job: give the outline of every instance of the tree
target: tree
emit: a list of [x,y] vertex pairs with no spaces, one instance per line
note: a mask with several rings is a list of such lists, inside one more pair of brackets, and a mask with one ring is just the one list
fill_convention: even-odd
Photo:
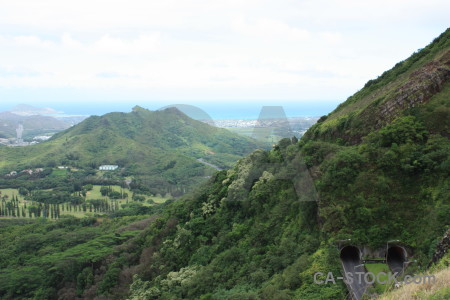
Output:
[[20,187],[18,190],[19,194],[23,196],[27,196],[29,194],[29,190],[23,187]]
[[110,188],[105,186],[103,186],[100,188],[100,192],[102,196],[108,196],[110,192]]

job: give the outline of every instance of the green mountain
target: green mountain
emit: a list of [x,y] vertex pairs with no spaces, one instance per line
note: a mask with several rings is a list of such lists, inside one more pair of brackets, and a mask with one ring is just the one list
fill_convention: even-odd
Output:
[[136,106],[131,113],[112,113],[102,116],[92,116],[79,124],[55,135],[47,142],[27,147],[1,147],[0,152],[0,167],[5,173],[14,170],[18,171],[26,168],[68,166],[77,169],[96,169],[101,165],[116,165],[120,167],[119,176],[136,176],[155,185],[171,184],[183,188],[190,188],[199,182],[204,181],[204,177],[214,173],[215,169],[205,163],[206,162],[219,168],[227,168],[234,164],[237,160],[260,146],[252,139],[238,136],[223,129],[216,128],[190,118],[175,108],[171,108],[161,111],[150,111]]
[[[152,215],[101,220],[80,220],[64,219],[54,222],[11,223],[0,227],[0,243],[5,250],[0,252],[0,297],[7,299],[203,299],[345,299],[349,293],[341,280],[326,284],[315,284],[314,273],[341,275],[340,244],[345,243],[374,251],[367,256],[375,260],[392,239],[412,250],[412,257],[405,274],[426,271],[426,266],[442,257],[442,237],[450,225],[450,148],[448,118],[450,106],[450,64],[450,28],[429,45],[368,84],[309,130],[301,140],[283,139],[270,151],[258,150],[242,159],[231,169],[218,172],[201,188],[181,198],[153,208]],[[448,287],[436,288],[439,299],[448,299]],[[376,286],[367,291],[374,294],[385,288]]]

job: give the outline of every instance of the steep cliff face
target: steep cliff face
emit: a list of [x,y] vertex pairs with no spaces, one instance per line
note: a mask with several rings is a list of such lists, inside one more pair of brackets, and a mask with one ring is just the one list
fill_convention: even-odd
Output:
[[363,89],[350,97],[327,116],[322,117],[316,125],[311,128],[306,134],[307,138],[329,141],[339,141],[345,144],[359,144],[366,135],[387,125],[400,116],[408,114],[418,106],[425,105],[433,98],[443,93],[450,94],[445,88],[450,82],[450,28],[428,46],[420,50],[407,59],[397,64],[390,70],[385,72],[376,79],[368,81]]
[[377,114],[379,117],[377,120],[377,127],[379,128],[391,122],[397,117],[401,115],[403,111],[421,104],[427,103],[434,95],[442,91],[444,84],[450,80],[450,50],[449,49],[440,59],[431,61],[412,73],[409,77],[407,82],[397,89],[379,106]]
[[433,264],[437,263],[439,261],[447,254],[450,247],[450,230],[448,230],[444,235],[441,241],[436,245],[436,249],[432,259],[428,266],[429,267]]

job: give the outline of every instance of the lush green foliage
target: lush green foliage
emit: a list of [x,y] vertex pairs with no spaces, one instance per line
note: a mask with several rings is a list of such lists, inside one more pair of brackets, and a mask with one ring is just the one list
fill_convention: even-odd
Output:
[[[67,217],[54,222],[42,220],[0,220],[0,241],[2,248],[0,255],[0,298],[5,299],[20,298],[45,299],[56,298],[57,292],[76,295],[81,293],[87,288],[97,285],[97,293],[106,293],[108,287],[117,283],[117,278],[111,268],[105,273],[98,271],[105,267],[105,258],[117,251],[117,247],[125,244],[139,234],[143,227],[138,225],[126,227],[144,218],[142,217],[123,218],[100,222],[95,219],[78,219]],[[73,287],[64,285],[73,281]]]

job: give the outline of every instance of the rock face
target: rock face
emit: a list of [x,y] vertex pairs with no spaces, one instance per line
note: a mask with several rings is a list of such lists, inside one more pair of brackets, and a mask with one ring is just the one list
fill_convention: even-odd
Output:
[[380,105],[379,112],[380,117],[377,124],[378,128],[390,122],[404,110],[428,102],[432,96],[440,92],[445,82],[447,82],[450,78],[450,50],[443,55],[441,59],[427,63],[421,68],[412,73],[408,81],[394,92],[392,96],[388,98],[385,102]]
[[396,65],[390,70],[385,72],[376,79],[367,82],[363,89],[353,95],[340,105],[329,115],[321,119],[304,135],[308,138],[319,139],[326,141],[338,139],[342,142],[352,145],[361,143],[365,136],[389,124],[398,117],[408,112],[409,109],[427,104],[435,95],[447,93],[447,86],[450,81],[450,30],[425,48],[415,53],[409,58]]
[[429,267],[433,264],[439,261],[447,252],[450,246],[450,230],[448,230],[444,235],[443,239],[439,242],[436,248],[436,250],[430,263],[428,266]]

